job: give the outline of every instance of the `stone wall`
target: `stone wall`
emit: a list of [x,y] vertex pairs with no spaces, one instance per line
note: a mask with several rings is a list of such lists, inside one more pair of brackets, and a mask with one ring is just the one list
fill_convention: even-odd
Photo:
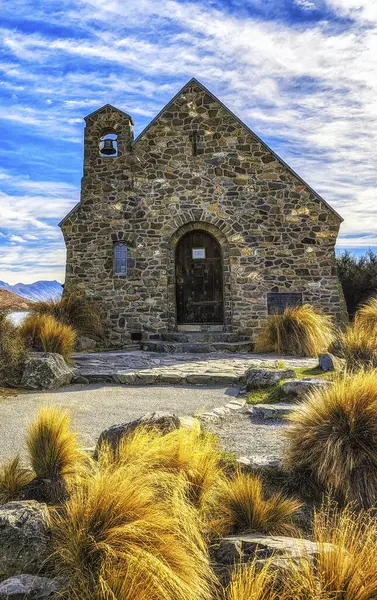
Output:
[[[341,219],[208,92],[194,80],[178,95],[136,141],[132,143],[132,122],[129,116],[109,106],[86,118],[84,173],[80,206],[61,223],[67,249],[66,289],[78,285],[100,301],[107,316],[109,343],[117,347],[129,341],[131,333],[166,331],[175,327],[175,286],[174,251],[180,237],[192,228],[207,230],[222,246],[224,278],[225,330],[253,336],[266,317],[266,292],[302,292],[304,302],[312,303],[339,319],[344,311],[344,303],[336,273],[334,249]],[[119,240],[128,244],[128,273],[124,276],[113,275],[113,243]],[[99,157],[99,136],[113,130],[118,136],[118,157]],[[196,137],[196,148],[193,144],[193,131]]]

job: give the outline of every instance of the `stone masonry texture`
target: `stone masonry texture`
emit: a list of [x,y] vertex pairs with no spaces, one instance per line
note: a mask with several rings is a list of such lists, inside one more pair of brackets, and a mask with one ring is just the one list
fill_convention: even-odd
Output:
[[[303,302],[315,305],[339,321],[344,313],[344,301],[336,272],[334,249],[341,218],[220,102],[196,80],[191,80],[134,142],[131,117],[109,104],[85,118],[84,169],[80,203],[61,223],[67,249],[66,290],[79,287],[100,303],[106,317],[108,347],[120,347],[130,342],[132,333],[147,334],[176,330],[175,287],[175,248],[182,236],[193,229],[206,231],[218,241],[222,250],[224,313],[224,331],[253,338],[267,316],[267,292],[302,292]],[[128,246],[128,271],[126,275],[114,275],[113,264],[114,244],[123,240]],[[99,140],[107,133],[117,133],[118,153],[117,157],[102,157],[99,152]],[[193,152],[193,135],[197,146]]]

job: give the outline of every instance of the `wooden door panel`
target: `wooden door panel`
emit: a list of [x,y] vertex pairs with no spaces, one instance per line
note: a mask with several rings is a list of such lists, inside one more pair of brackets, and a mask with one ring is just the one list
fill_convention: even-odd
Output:
[[[176,286],[177,320],[178,324],[209,323],[223,323],[223,291],[222,268],[221,249],[217,241],[205,232],[196,231],[186,234],[180,241],[176,250]],[[193,249],[197,250],[196,255],[200,256],[204,253],[205,257],[193,258]]]

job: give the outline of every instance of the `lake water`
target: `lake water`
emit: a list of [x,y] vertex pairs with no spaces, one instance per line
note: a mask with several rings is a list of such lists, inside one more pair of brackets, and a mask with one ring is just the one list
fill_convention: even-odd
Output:
[[11,312],[8,314],[8,318],[16,325],[20,325],[29,313],[28,311],[14,311],[16,312]]

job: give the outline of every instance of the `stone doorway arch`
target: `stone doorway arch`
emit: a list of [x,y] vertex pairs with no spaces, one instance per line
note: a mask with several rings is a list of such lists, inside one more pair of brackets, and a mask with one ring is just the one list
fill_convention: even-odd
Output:
[[222,320],[223,330],[227,332],[232,330],[231,321],[232,317],[231,310],[230,262],[228,241],[224,233],[215,226],[209,223],[203,222],[189,222],[177,229],[171,237],[169,241],[168,274],[168,318],[169,330],[177,330],[177,300],[176,291],[177,287],[176,274],[176,256],[177,248],[180,242],[188,233],[198,231],[208,234],[215,242],[219,247],[221,251],[222,285]]

